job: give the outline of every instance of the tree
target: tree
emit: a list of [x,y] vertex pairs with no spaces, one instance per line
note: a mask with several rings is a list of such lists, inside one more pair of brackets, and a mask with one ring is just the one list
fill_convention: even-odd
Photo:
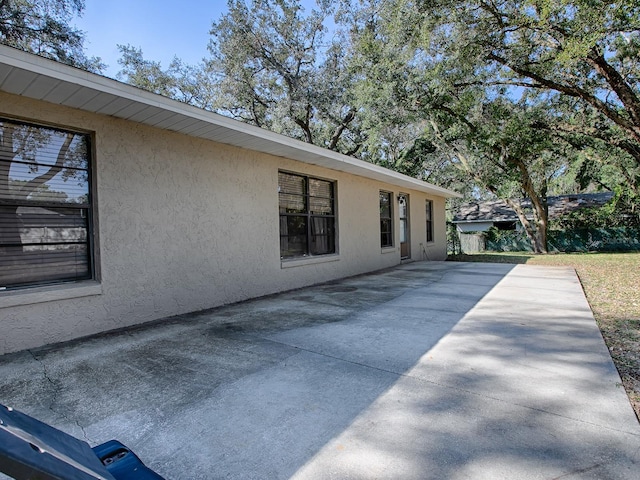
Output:
[[360,147],[361,142],[356,113],[350,97],[350,73],[345,67],[345,50],[339,41],[324,43],[325,21],[331,14],[331,1],[323,0],[307,16],[297,0],[252,0],[247,4],[242,0],[229,0],[228,13],[212,25],[209,49],[211,56],[207,64],[218,80],[216,110],[237,119],[311,143],[349,154],[355,153]]
[[471,110],[464,118],[454,118],[439,122],[449,124],[453,134],[441,130],[437,122],[433,122],[432,130],[434,135],[442,141],[444,149],[453,150],[462,170],[479,185],[506,202],[516,213],[536,253],[547,253],[547,234],[549,223],[547,197],[555,178],[564,174],[570,163],[572,152],[550,139],[548,135],[533,127],[538,118],[546,116],[539,107],[524,106],[501,98],[483,102],[480,108]]
[[129,45],[117,45],[122,57],[117,61],[123,68],[117,73],[117,78],[139,88],[208,110],[213,109],[212,90],[215,81],[208,76],[208,70],[202,65],[192,66],[186,64],[175,56],[167,69],[163,70],[160,62],[152,61],[144,59],[142,50]]
[[633,168],[625,174],[637,179],[640,162],[640,4],[634,0],[599,1],[583,0],[401,0],[394,3],[394,12],[401,15],[406,25],[412,25],[410,34],[424,51],[427,58],[441,58],[442,74],[457,74],[463,71],[481,73],[480,79],[470,75],[460,78],[460,85],[479,83],[501,95],[523,95],[529,101],[540,100],[550,104],[564,102],[564,108],[558,117],[540,125],[559,134],[580,135],[609,143],[634,160]]
[[86,56],[83,47],[84,33],[71,25],[70,22],[74,16],[81,15],[84,9],[84,0],[0,0],[0,42],[19,49],[87,70],[98,73],[104,69],[104,65],[99,58]]
[[188,66],[175,57],[167,69],[163,69],[159,62],[145,60],[139,48],[119,45],[122,56],[119,62],[123,68],[117,77],[132,85],[292,137],[350,155],[356,154],[363,144],[350,87],[352,80],[347,64],[347,51],[343,44],[345,37],[338,31],[330,42],[324,42],[324,23],[331,14],[332,1],[319,0],[319,6],[307,15],[298,0],[229,0],[227,13],[211,25],[210,55],[201,65]]

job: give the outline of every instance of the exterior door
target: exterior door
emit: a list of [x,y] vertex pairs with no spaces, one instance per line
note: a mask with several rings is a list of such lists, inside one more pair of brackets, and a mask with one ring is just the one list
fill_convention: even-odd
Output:
[[400,238],[401,259],[405,259],[410,258],[410,242],[409,219],[409,197],[405,194],[399,194],[399,216]]

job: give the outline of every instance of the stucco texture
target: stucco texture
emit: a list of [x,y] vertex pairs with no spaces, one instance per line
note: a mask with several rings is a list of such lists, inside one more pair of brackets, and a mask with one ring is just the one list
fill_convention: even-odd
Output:
[[[130,122],[0,93],[0,115],[89,132],[93,134],[96,273],[95,282],[0,292],[0,321],[4,332],[0,339],[0,354],[40,346],[273,293],[389,267],[400,263],[397,202],[394,211],[394,249],[382,251],[380,245],[378,192],[384,190],[409,195],[411,258],[415,260],[443,260],[446,256],[445,199],[332,170],[178,134]],[[279,169],[334,180],[337,188],[337,255],[285,263],[280,260],[277,181]],[[434,242],[426,243],[425,204],[426,199],[434,201]]]

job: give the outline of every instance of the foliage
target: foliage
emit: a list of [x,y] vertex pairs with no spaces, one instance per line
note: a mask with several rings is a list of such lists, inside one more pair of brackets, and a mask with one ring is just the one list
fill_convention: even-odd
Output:
[[640,205],[640,195],[626,185],[619,185],[614,190],[614,198],[602,207],[594,208],[587,208],[579,209],[564,215],[551,223],[552,228],[558,230],[583,230],[595,228],[612,228],[623,227],[640,228],[640,211],[637,206]]
[[[145,61],[140,50],[122,46],[122,77],[131,83],[298,139],[345,153],[460,192],[471,198],[488,196],[504,198],[516,212],[536,251],[545,252],[548,226],[546,195],[597,189],[624,188],[611,219],[637,218],[640,175],[640,5],[634,0],[604,1],[576,0],[344,0],[337,6],[327,0],[318,0],[317,7],[306,13],[299,0],[229,0],[227,13],[212,24],[208,60],[194,68],[175,60],[164,71],[158,62]],[[529,198],[532,210],[527,210],[516,198]],[[333,20],[335,29],[328,40],[326,26]]]
[[455,224],[447,222],[447,251],[449,255],[454,255],[461,254],[462,250],[460,236],[458,232]]
[[[409,12],[422,30],[416,33],[427,40],[421,42],[426,52],[439,55],[438,63],[447,75],[459,78],[458,85],[479,84],[498,95],[519,96],[528,103],[543,101],[554,115],[539,122],[538,127],[571,141],[578,146],[587,139],[606,142],[633,159],[634,168],[640,165],[640,4],[634,0],[594,2],[590,0],[432,0],[426,1],[399,0],[396,7]],[[479,74],[475,80],[467,74],[474,72]],[[629,176],[638,178],[635,169]]]
[[208,67],[217,80],[215,109],[240,120],[343,153],[354,154],[360,147],[361,141],[354,108],[350,98],[350,75],[346,66],[345,51],[339,38],[324,43],[325,22],[332,12],[331,1],[318,1],[318,8],[306,14],[298,1],[290,0],[229,0],[227,13],[212,25]]
[[[521,215],[522,224],[540,251],[545,250],[546,195],[626,185],[634,193],[640,184],[640,103],[639,99],[640,8],[634,0],[598,2],[579,0],[343,0],[336,9],[333,2],[322,0],[307,14],[298,0],[229,0],[227,13],[211,25],[210,56],[202,66],[190,67],[175,59],[167,70],[142,58],[141,51],[122,46],[122,77],[134,84],[280,133],[364,159],[474,197],[530,198],[533,204],[533,222]],[[326,36],[333,15],[333,38]]]
[[[528,94],[544,91],[553,96],[561,95],[575,99],[583,107],[589,106],[603,114],[631,135],[636,137],[638,70],[640,7],[634,0],[594,2],[590,0],[462,0],[452,1],[433,0],[416,2],[423,23],[439,46],[444,47],[443,56],[461,62],[468,53],[476,65],[482,66],[487,80],[503,89],[510,87],[521,87]],[[405,7],[415,2],[403,1]],[[453,62],[448,60],[446,65],[453,66]]]
[[83,45],[84,33],[69,24],[74,16],[82,14],[84,7],[84,0],[0,0],[0,42],[10,46],[64,63],[95,72],[103,71],[104,66],[99,58],[93,57],[89,58],[85,55]]
[[123,68],[117,73],[117,78],[139,88],[178,100],[205,109],[212,109],[212,89],[213,79],[209,78],[206,70],[201,66],[192,66],[186,64],[175,56],[167,69],[163,70],[160,62],[145,60],[141,49],[128,45],[118,45],[121,55],[118,62]]

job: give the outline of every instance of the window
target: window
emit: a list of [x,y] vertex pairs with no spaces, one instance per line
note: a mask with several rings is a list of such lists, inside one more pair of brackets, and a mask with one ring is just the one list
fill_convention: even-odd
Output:
[[409,259],[411,250],[410,245],[409,211],[409,196],[406,194],[400,194],[398,197],[398,213],[399,223],[400,245],[401,259]]
[[0,118],[0,288],[6,289],[93,278],[91,255],[90,137],[86,134],[8,120]]
[[322,255],[335,253],[335,207],[334,203],[335,187],[334,182],[279,171],[279,182],[280,240],[281,258],[301,257],[313,255]]
[[426,210],[426,242],[434,242],[433,233],[433,201],[427,199],[425,204]]
[[390,192],[380,191],[379,195],[380,209],[380,221],[381,243],[381,247],[393,247],[393,236],[392,213],[392,193]]

